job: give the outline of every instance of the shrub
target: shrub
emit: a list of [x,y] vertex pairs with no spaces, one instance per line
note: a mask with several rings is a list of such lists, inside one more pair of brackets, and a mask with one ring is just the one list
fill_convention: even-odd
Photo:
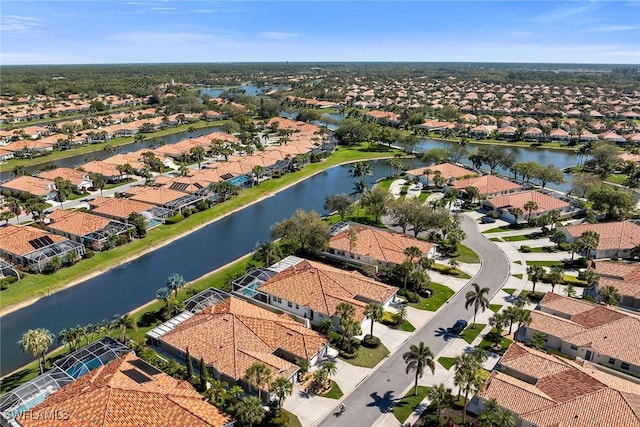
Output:
[[191,208],[185,208],[182,210],[182,214],[184,218],[188,218],[193,212]]
[[175,224],[183,220],[184,218],[185,217],[181,214],[177,214],[165,220],[166,225],[167,224]]
[[500,219],[501,217],[500,213],[497,212],[492,210],[487,213],[487,217],[488,216],[495,219]]
[[411,303],[417,303],[420,301],[420,297],[415,292],[411,291],[407,291],[406,294],[407,301]]
[[85,249],[85,255],[84,253],[83,258],[87,259],[92,258],[95,254],[95,253],[92,249],[88,248]]
[[357,357],[358,356],[358,352],[359,351],[355,350],[351,353],[347,353],[343,351],[341,351],[339,352],[339,356],[344,359],[353,359]]
[[563,251],[568,251],[570,248],[570,244],[566,242],[563,242],[558,245],[558,248]]
[[379,338],[371,335],[367,334],[362,340],[361,342],[364,347],[371,348],[377,348],[381,343]]
[[396,314],[388,311],[384,311],[383,314],[382,318],[380,319],[380,323],[381,323],[388,326],[395,326],[397,322],[396,321]]
[[531,251],[531,247],[527,245],[521,245],[520,250],[524,253],[530,253]]
[[332,342],[338,342],[341,338],[341,337],[338,333],[334,331],[330,331],[327,335]]

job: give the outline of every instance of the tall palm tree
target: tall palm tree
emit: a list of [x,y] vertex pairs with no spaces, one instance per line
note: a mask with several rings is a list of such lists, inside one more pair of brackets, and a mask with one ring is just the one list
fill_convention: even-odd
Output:
[[336,307],[335,315],[340,318],[341,321],[345,319],[350,318],[355,314],[355,310],[353,306],[349,303],[345,302],[340,302]]
[[532,282],[532,292],[536,293],[535,292],[535,288],[538,281],[542,280],[545,274],[545,272],[544,268],[540,266],[535,265],[533,266],[529,266],[527,269],[527,273],[530,277]]
[[360,323],[355,320],[351,317],[347,317],[341,319],[340,331],[341,339],[344,344],[345,349],[348,353],[352,353],[353,349],[352,341],[354,336],[358,335],[361,331],[360,327]]
[[198,164],[198,169],[201,169],[201,163],[203,159],[204,159],[206,154],[206,150],[201,146],[195,146],[190,149],[190,154],[192,159],[196,161]]
[[174,292],[174,297],[177,298],[179,289],[185,286],[186,282],[182,275],[178,274],[179,273],[174,273],[167,277],[165,281],[165,286]]
[[64,179],[60,177],[56,177],[54,181],[55,189],[55,195],[54,200],[60,203],[61,208],[63,208],[63,202],[67,200],[71,193],[71,184],[68,180],[64,180]]
[[424,373],[424,368],[429,367],[433,375],[435,371],[434,355],[429,346],[425,346],[424,342],[421,342],[417,345],[411,345],[410,350],[403,354],[403,358],[406,364],[406,371],[407,375],[410,371],[415,371],[415,376],[414,395],[418,395],[418,379],[422,377]]
[[585,253],[585,257],[589,260],[593,251],[597,249],[600,239],[600,234],[594,231],[590,230],[582,233],[578,240],[581,250]]
[[552,293],[556,292],[555,291],[555,286],[558,284],[563,282],[564,268],[563,266],[552,266],[551,269],[550,273],[546,276],[548,280],[552,287]]
[[356,218],[360,217],[359,216],[359,209],[361,200],[364,194],[367,192],[368,188],[366,184],[363,180],[360,180],[355,182],[353,189],[352,194],[358,196],[357,200],[358,202],[356,206]]
[[22,211],[23,203],[19,198],[15,197],[8,197],[5,201],[5,205],[9,210],[11,212],[16,216],[16,222],[19,223],[19,216]]
[[454,383],[458,386],[459,390],[458,395],[464,390],[464,397],[463,424],[464,426],[466,419],[466,413],[468,402],[468,397],[471,392],[479,389],[482,385],[483,381],[480,375],[481,369],[480,359],[471,354],[465,354],[456,358],[455,367],[456,371],[454,377]]
[[164,302],[165,304],[165,308],[167,317],[171,317],[171,306],[173,299],[172,290],[167,287],[162,287],[157,290],[156,294],[156,298]]
[[418,247],[414,246],[410,246],[406,248],[405,248],[403,252],[403,253],[407,258],[408,261],[412,263],[414,262],[414,259],[418,260],[422,256],[422,252]]
[[271,389],[275,395],[277,399],[278,404],[278,408],[281,408],[283,403],[287,396],[291,395],[293,390],[293,386],[292,382],[287,379],[283,377],[278,377],[271,383]]
[[611,285],[607,285],[599,289],[598,295],[602,301],[607,305],[618,305],[621,298],[621,296],[617,288]]
[[428,389],[426,397],[430,400],[430,406],[431,406],[437,409],[438,419],[438,425],[440,425],[441,417],[441,413],[442,409],[446,408],[450,405],[451,401],[451,389],[447,388],[444,384],[441,383]]
[[52,333],[48,330],[43,328],[33,330],[31,329],[24,333],[19,343],[20,346],[23,351],[38,359],[39,363],[40,373],[43,374],[46,361],[46,352],[53,342],[54,338]]
[[280,246],[274,242],[265,240],[257,243],[254,249],[254,258],[255,258],[264,262],[266,266],[269,266],[276,262],[280,261],[281,255]]
[[371,323],[370,328],[370,336],[373,337],[373,327],[374,323],[378,321],[382,318],[383,314],[383,308],[381,304],[375,302],[368,304],[366,308],[364,314],[369,319]]
[[270,368],[265,365],[261,363],[255,363],[246,370],[245,376],[245,380],[254,387],[258,389],[258,393],[261,400],[262,400],[262,388],[270,383],[272,377],[272,373]]
[[372,176],[373,174],[370,164],[367,162],[355,162],[349,170],[349,177],[356,179],[361,178],[365,176]]
[[465,296],[466,300],[465,305],[465,309],[468,309],[472,305],[474,310],[473,326],[471,327],[475,328],[476,322],[476,316],[478,311],[482,310],[483,313],[489,306],[489,301],[486,296],[490,290],[488,287],[481,288],[478,283],[472,283],[473,290],[468,291]]
[[532,213],[534,210],[538,210],[539,208],[538,204],[535,201],[531,200],[527,202],[526,202],[524,206],[524,208],[528,213],[528,222],[531,222],[532,218]]
[[133,330],[137,330],[137,326],[136,322],[134,318],[128,314],[121,315],[117,319],[117,324],[120,329],[120,341],[124,343],[126,339],[126,331],[129,329]]
[[265,412],[262,407],[262,403],[260,399],[254,396],[249,396],[244,399],[238,404],[236,412],[240,422],[244,425],[251,427],[256,423],[259,423],[263,421],[265,417]]

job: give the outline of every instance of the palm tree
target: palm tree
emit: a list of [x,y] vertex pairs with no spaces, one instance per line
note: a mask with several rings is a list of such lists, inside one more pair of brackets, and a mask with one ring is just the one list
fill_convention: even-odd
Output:
[[480,421],[482,426],[493,427],[513,427],[515,424],[515,420],[512,413],[504,410],[500,407],[495,399],[491,399],[484,404],[483,412],[478,417],[478,421]]
[[357,162],[352,165],[349,171],[349,177],[356,179],[361,178],[365,176],[372,176],[373,174],[370,164],[367,162]]
[[544,268],[540,266],[535,265],[533,266],[529,266],[527,269],[527,274],[529,275],[533,285],[532,288],[532,292],[535,293],[535,289],[537,282],[541,280],[544,276],[545,272]]
[[347,353],[352,353],[352,338],[361,332],[360,323],[356,321],[351,317],[347,317],[341,319],[340,331],[341,339],[344,344]]
[[551,269],[550,273],[546,276],[548,280],[552,287],[552,291],[550,292],[554,293],[555,289],[555,286],[563,281],[564,269],[564,268],[565,267],[556,265],[557,266],[552,266]]
[[55,201],[59,202],[62,209],[63,205],[63,202],[66,201],[71,193],[71,184],[68,180],[64,180],[64,179],[60,177],[56,177],[54,181],[55,189],[55,198],[54,196]]
[[370,319],[371,324],[370,331],[370,336],[373,337],[373,327],[374,323],[378,321],[382,318],[383,314],[383,308],[381,304],[373,302],[367,305],[364,313],[367,318]]
[[126,333],[127,329],[137,330],[137,326],[136,322],[134,318],[128,314],[126,314],[117,317],[117,324],[120,329],[120,341],[124,343],[126,339]]
[[172,294],[172,290],[167,287],[162,287],[157,290],[156,294],[156,298],[163,301],[165,304],[165,306],[167,317],[171,317],[171,304],[173,299]]
[[206,150],[201,146],[195,146],[190,149],[191,158],[197,162],[198,164],[198,169],[201,169],[201,163],[203,159],[204,159],[206,154]]
[[597,249],[600,239],[600,235],[594,231],[590,230],[582,233],[578,240],[580,245],[581,250],[585,253],[585,257],[589,260],[593,251]]
[[8,225],[10,219],[14,217],[15,215],[13,212],[9,211],[3,211],[1,212],[0,213],[0,222],[5,221],[5,225]]
[[355,314],[355,310],[353,306],[349,303],[345,302],[340,302],[336,307],[335,315],[340,318],[341,321],[350,318]]
[[261,165],[257,165],[252,168],[252,173],[255,175],[256,179],[256,183],[259,183],[260,179],[263,176],[264,172],[264,167],[260,166]]
[[464,390],[464,396],[463,425],[465,424],[466,418],[466,413],[468,402],[468,396],[470,392],[477,390],[482,386],[483,381],[479,374],[481,370],[481,364],[478,358],[471,354],[465,354],[456,358],[455,368],[454,383],[458,386],[459,390],[458,395]]
[[292,382],[287,379],[283,377],[278,377],[271,383],[271,389],[277,398],[278,408],[281,408],[284,401],[287,396],[291,395],[293,390],[293,386]]
[[476,322],[476,318],[477,312],[481,309],[483,313],[489,305],[489,301],[486,296],[490,290],[488,287],[480,288],[480,285],[477,283],[473,283],[472,285],[474,289],[467,292],[465,296],[466,300],[465,309],[468,309],[472,305],[474,310],[473,326],[471,327],[475,328]]
[[265,265],[269,266],[276,262],[280,261],[281,255],[280,246],[274,242],[265,240],[257,243],[254,249],[254,258],[258,260],[264,261]]
[[19,223],[19,216],[22,211],[23,204],[21,200],[19,198],[15,197],[8,197],[5,201],[5,205],[11,213],[12,212],[16,217],[16,222]]
[[523,211],[521,208],[517,207],[511,209],[511,213],[514,217],[515,223],[517,223],[520,216],[522,216],[523,212]]
[[599,289],[598,295],[602,301],[607,305],[618,305],[621,298],[621,296],[617,288],[611,285],[607,285]]
[[414,262],[414,259],[420,259],[421,256],[422,258],[422,252],[418,247],[414,246],[410,246],[410,247],[405,248],[403,252],[409,262],[412,263]]
[[174,292],[174,297],[177,298],[179,289],[185,286],[186,282],[184,278],[179,273],[174,273],[166,278],[165,283],[166,287]]
[[354,184],[352,194],[357,195],[358,197],[358,202],[356,206],[356,218],[360,217],[359,216],[359,212],[360,202],[362,198],[363,195],[367,192],[368,188],[365,182],[361,180],[359,180]]
[[272,373],[270,368],[265,365],[261,363],[255,363],[246,370],[245,376],[245,380],[254,387],[258,389],[258,393],[261,400],[262,400],[262,388],[268,384],[272,377]]
[[433,375],[435,371],[434,355],[430,348],[423,343],[425,342],[421,342],[417,345],[411,345],[410,350],[403,354],[403,358],[406,364],[406,371],[407,375],[410,371],[415,371],[415,376],[414,395],[418,395],[418,379],[422,377],[426,367],[430,368]]
[[527,202],[526,202],[524,206],[524,208],[528,213],[528,222],[531,222],[532,218],[532,213],[535,209],[536,212],[539,208],[538,204],[535,201],[531,200]]
[[89,179],[91,182],[93,187],[99,189],[101,197],[103,196],[103,190],[106,186],[106,182],[104,178],[101,174],[95,173],[90,173],[89,175]]
[[240,402],[237,406],[237,416],[242,424],[251,427],[256,423],[259,423],[263,421],[265,417],[265,412],[262,407],[262,403],[260,399],[254,396],[249,396]]
[[52,333],[48,330],[43,328],[33,330],[31,329],[24,333],[19,343],[23,351],[29,354],[33,357],[39,360],[40,373],[43,374],[46,361],[46,352],[53,342],[54,338]]
[[447,388],[444,384],[441,383],[428,389],[426,397],[430,400],[430,406],[431,406],[437,409],[438,417],[438,425],[440,425],[441,417],[441,413],[442,409],[446,408],[450,405],[451,401],[451,389]]
[[25,169],[25,166],[21,165],[18,165],[14,167],[12,171],[14,175],[14,176],[18,177],[20,176],[27,175],[27,173]]

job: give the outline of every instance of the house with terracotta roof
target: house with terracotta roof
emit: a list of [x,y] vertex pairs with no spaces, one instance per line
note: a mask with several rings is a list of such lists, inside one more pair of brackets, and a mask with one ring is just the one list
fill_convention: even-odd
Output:
[[453,188],[463,191],[468,187],[474,187],[478,189],[480,195],[486,197],[490,197],[512,193],[522,190],[522,186],[506,179],[490,174],[458,180],[452,182],[444,188],[447,191]]
[[630,256],[630,250],[639,245],[640,245],[640,225],[632,221],[616,221],[618,222],[598,223],[593,224],[587,223],[567,226],[560,228],[566,235],[569,243],[576,241],[585,231],[594,231],[600,236],[597,249],[591,255],[597,258],[610,258],[614,257],[625,258]]
[[468,136],[479,139],[487,138],[491,133],[497,129],[497,126],[481,125],[476,126],[468,130]]
[[366,113],[365,116],[370,119],[374,120],[381,124],[387,124],[396,125],[401,123],[399,116],[396,113],[384,111],[374,110]]
[[89,202],[92,214],[123,222],[128,222],[129,216],[134,213],[138,213],[144,217],[147,229],[149,229],[161,224],[172,215],[171,210],[147,203],[125,198],[110,198],[96,197]]
[[133,225],[84,212],[58,209],[52,212],[48,217],[50,222],[46,228],[56,234],[63,236],[80,243],[94,250],[105,250],[110,248],[114,245],[116,241],[128,241],[129,236],[136,229]]
[[[175,379],[143,361],[131,352],[98,368],[51,394],[42,402],[17,417],[15,421],[24,427],[50,427],[98,425],[104,427],[113,427],[127,425],[156,427],[173,426],[232,427],[235,421],[227,414],[209,403],[187,381]],[[58,416],[42,417],[33,414],[58,414]]]
[[52,200],[55,196],[55,183],[51,180],[45,179],[28,175],[23,175],[3,183],[0,186],[0,191],[8,191],[13,194],[18,195],[25,193],[38,197],[43,197],[48,200]]
[[81,244],[68,239],[64,237],[49,233],[35,227],[9,224],[7,226],[0,228],[0,256],[12,263],[41,272],[45,269],[46,264],[52,259],[57,257],[62,258],[71,252],[77,260],[85,254],[85,247]]
[[516,140],[518,132],[517,128],[512,126],[503,126],[498,129],[496,134],[496,138],[498,139],[502,139],[511,141]]
[[546,334],[546,347],[572,357],[576,357],[605,366],[610,366],[626,371],[640,373],[640,353],[636,344],[640,331],[640,316],[626,311],[582,300],[567,297],[552,293],[547,293],[538,305],[537,309],[531,312],[532,323],[523,326],[519,334],[524,341],[529,341],[535,333]]
[[607,286],[614,286],[621,296],[619,303],[622,306],[640,309],[640,263],[634,262],[629,262],[602,260],[595,263],[595,271],[601,276],[594,289],[593,293],[597,295],[600,288]]
[[436,253],[436,246],[432,243],[421,240],[391,231],[358,224],[349,224],[336,234],[330,237],[328,244],[328,251],[324,253],[330,257],[345,261],[358,263],[378,267],[389,267],[400,264],[406,260],[404,252],[407,247],[418,247],[422,253],[423,258],[432,258]]
[[150,187],[136,186],[128,189],[127,192],[132,200],[138,201],[163,207],[171,210],[175,213],[181,213],[182,209],[195,204],[203,200],[202,196],[187,193],[166,187]]
[[243,379],[248,368],[257,363],[263,364],[270,368],[272,375],[268,384],[278,376],[293,381],[299,369],[295,362],[300,359],[307,359],[312,365],[317,363],[326,353],[328,346],[328,338],[306,327],[286,314],[278,314],[239,298],[227,295],[213,304],[194,312],[186,311],[152,330],[147,335],[152,344],[169,354],[183,360],[188,346],[190,355],[197,361],[202,358],[215,377],[231,384],[237,383],[249,390],[251,388]]
[[439,163],[441,164],[432,165],[427,167],[423,167],[406,171],[407,177],[416,178],[424,185],[431,185],[435,174],[439,173],[449,182],[455,180],[475,176],[477,175],[472,170],[450,163]]
[[[485,209],[498,212],[504,220],[513,223],[525,221],[529,220],[529,211],[524,207],[529,201],[533,201],[537,204],[538,208],[531,211],[531,219],[554,210],[558,210],[561,214],[567,214],[572,212],[573,208],[571,204],[562,200],[534,190],[528,191],[504,195],[495,197],[481,201],[481,206]],[[516,218],[512,211],[517,208],[524,213]]]
[[381,304],[385,309],[395,298],[398,288],[384,284],[354,271],[347,271],[309,260],[303,260],[283,270],[260,285],[256,290],[267,296],[267,303],[278,309],[286,311],[314,322],[319,322],[330,317],[337,326],[339,319],[335,315],[337,306],[343,302],[351,304],[355,308],[354,318],[361,323],[365,320],[364,310],[369,303],[375,302]]
[[92,182],[89,178],[89,174],[85,171],[81,171],[76,169],[62,167],[59,168],[43,171],[39,173],[38,177],[52,181],[59,177],[70,182],[70,184],[78,190],[85,190],[93,186]]
[[585,361],[572,361],[558,356],[544,353],[514,342],[503,356],[477,395],[479,400],[479,407],[483,408],[487,401],[494,399],[502,409],[511,412],[514,416],[517,426],[528,427],[550,427],[567,426],[578,427],[609,426],[625,426],[640,425],[640,385],[630,377],[627,379],[614,372]]

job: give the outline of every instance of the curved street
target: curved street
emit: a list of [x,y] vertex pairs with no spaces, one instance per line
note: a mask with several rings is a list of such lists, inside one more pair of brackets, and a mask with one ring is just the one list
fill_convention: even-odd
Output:
[[[481,261],[481,267],[479,271],[462,290],[453,296],[430,321],[421,328],[395,352],[391,355],[343,400],[347,410],[340,416],[334,415],[338,406],[315,425],[326,427],[341,426],[373,426],[380,416],[390,410],[395,400],[401,398],[415,378],[413,373],[407,374],[402,356],[412,344],[418,344],[421,340],[430,347],[436,357],[445,347],[451,338],[447,331],[458,319],[472,320],[473,312],[465,309],[465,295],[474,281],[481,286],[490,288],[489,300],[499,291],[509,276],[509,263],[504,253],[492,242],[487,239],[478,231],[476,221],[466,215],[462,215],[463,219],[462,225],[466,238],[463,243],[477,253]],[[430,375],[429,371],[424,375]]]

